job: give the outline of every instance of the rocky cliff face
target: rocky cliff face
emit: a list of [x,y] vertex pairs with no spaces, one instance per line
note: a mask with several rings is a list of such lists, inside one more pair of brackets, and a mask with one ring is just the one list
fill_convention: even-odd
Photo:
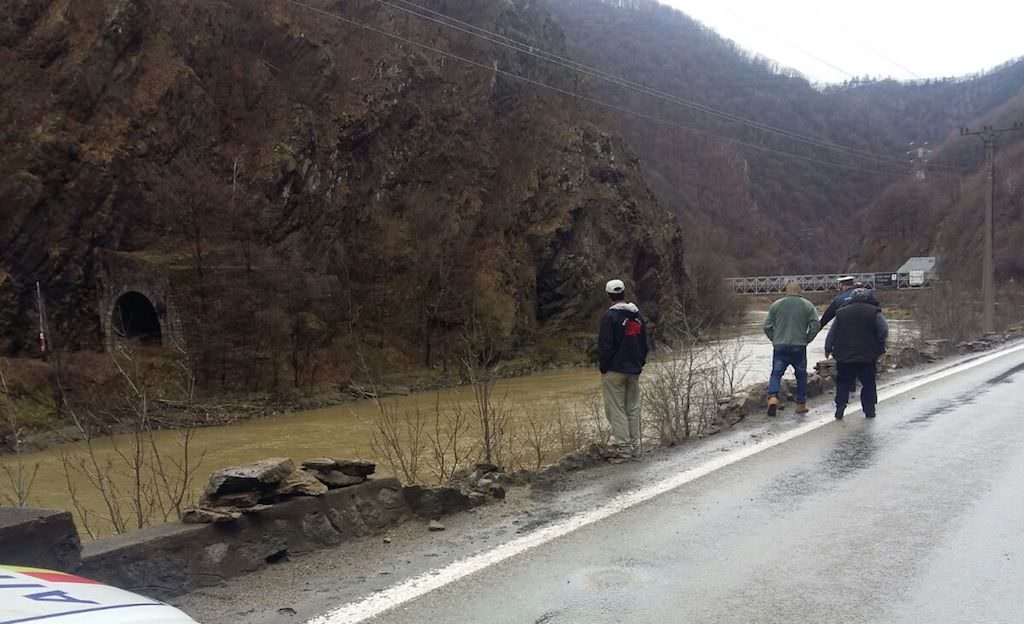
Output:
[[[530,344],[538,336],[589,324],[600,308],[602,282],[615,274],[635,283],[639,301],[655,312],[672,308],[684,281],[680,228],[640,178],[636,157],[571,102],[487,68],[559,83],[529,58],[390,11],[376,2],[315,2],[302,6],[285,0],[0,0],[0,316],[10,350],[23,349],[31,330],[32,285],[37,279],[50,299],[50,313],[61,334],[80,347],[99,344],[93,253],[98,247],[128,252],[201,283],[198,309],[209,309],[230,292],[209,287],[219,273],[238,301],[219,303],[221,324],[240,335],[258,330],[230,308],[278,309],[282,332],[294,338],[297,325],[286,319],[305,313],[301,326],[323,328],[315,347],[339,346],[341,333],[430,363],[432,347],[472,325],[497,338],[494,344],[504,354]],[[550,49],[563,47],[558,28],[529,2],[445,2],[445,12]],[[335,15],[481,63],[483,68],[360,28]],[[325,282],[330,300],[317,309],[303,300]]]

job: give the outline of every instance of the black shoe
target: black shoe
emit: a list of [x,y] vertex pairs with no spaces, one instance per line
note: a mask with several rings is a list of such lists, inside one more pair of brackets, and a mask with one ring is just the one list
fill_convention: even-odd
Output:
[[836,408],[835,415],[835,419],[838,420],[842,420],[844,416],[845,410],[845,406],[837,406]]
[[876,416],[877,415],[873,412],[865,412],[865,418],[870,419],[874,419]]

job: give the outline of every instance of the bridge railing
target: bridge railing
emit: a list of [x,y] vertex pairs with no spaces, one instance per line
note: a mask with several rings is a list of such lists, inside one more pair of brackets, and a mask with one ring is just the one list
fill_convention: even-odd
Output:
[[910,273],[846,273],[795,275],[733,277],[726,280],[730,288],[736,293],[750,295],[782,293],[788,281],[797,281],[804,292],[824,292],[838,290],[838,278],[849,274],[857,281],[878,289],[913,289],[928,288],[935,279],[930,278],[923,281],[911,280]]

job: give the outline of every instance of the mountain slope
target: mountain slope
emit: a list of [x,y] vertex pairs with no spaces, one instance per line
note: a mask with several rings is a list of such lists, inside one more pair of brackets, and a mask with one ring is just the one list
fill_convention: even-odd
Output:
[[[436,364],[440,357],[457,358],[465,335],[486,334],[489,350],[508,356],[546,336],[587,329],[601,304],[603,279],[619,274],[635,285],[638,302],[654,311],[673,310],[685,279],[680,226],[647,189],[635,158],[621,140],[555,98],[503,76],[337,20],[335,15],[491,65],[492,59],[520,74],[560,84],[544,65],[448,37],[436,28],[399,17],[371,1],[295,3],[277,0],[0,0],[0,68],[0,124],[7,149],[0,157],[0,270],[0,315],[11,352],[30,344],[33,282],[40,280],[50,300],[51,321],[70,345],[97,345],[100,310],[96,310],[96,249],[117,249],[175,275],[191,304],[200,349],[215,352],[223,381],[245,368],[245,383],[277,383],[282,370],[303,368],[312,377],[352,372],[358,351],[372,349],[395,362]],[[448,2],[446,10],[554,48],[563,44],[550,15],[525,2]]]
[[[801,77],[750,55],[680,12],[649,0],[549,0],[574,56],[584,63],[693,103],[686,107],[592,78],[587,82],[606,102],[642,115],[612,114],[627,139],[637,147],[649,180],[662,202],[677,209],[692,233],[722,241],[718,248],[733,258],[734,270],[748,274],[840,270],[865,257],[857,246],[859,224],[853,217],[911,171],[906,155],[910,142],[937,144],[956,128],[1005,104],[1024,84],[1024,62],[1016,62],[975,78],[906,84],[893,81],[855,81],[819,91]],[[694,110],[701,105],[777,129],[765,131]],[[822,142],[845,146],[840,150],[822,148]],[[863,152],[881,155],[882,159],[863,157]]]

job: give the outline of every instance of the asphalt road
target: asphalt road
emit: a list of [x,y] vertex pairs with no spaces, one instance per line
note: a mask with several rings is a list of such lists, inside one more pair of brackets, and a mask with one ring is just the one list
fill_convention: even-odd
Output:
[[433,571],[438,587],[417,596],[415,587],[384,594],[392,608],[376,615],[355,605],[343,612],[327,610],[315,622],[522,624],[675,622],[680,623],[1008,623],[1024,621],[1024,351],[1018,351],[883,401],[873,422],[855,413],[763,450],[669,490],[467,574],[448,568]]

